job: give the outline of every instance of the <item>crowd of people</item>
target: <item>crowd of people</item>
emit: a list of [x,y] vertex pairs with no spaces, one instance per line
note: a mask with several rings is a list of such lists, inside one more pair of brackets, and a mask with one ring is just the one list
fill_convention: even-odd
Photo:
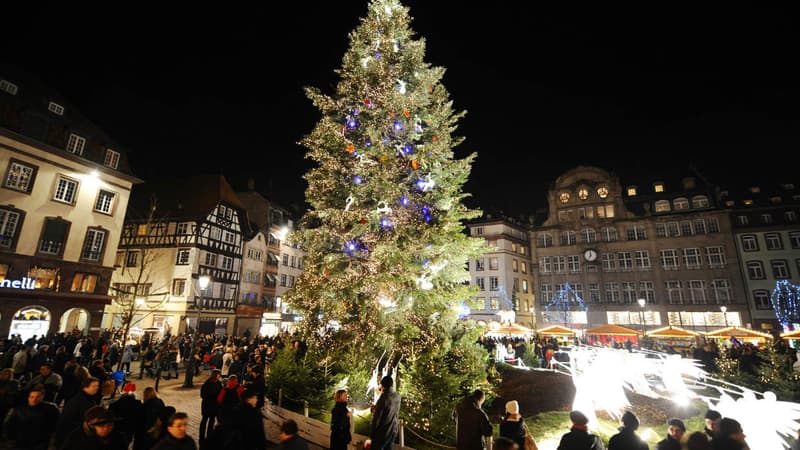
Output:
[[[294,345],[300,354],[306,350],[303,343],[286,333],[271,338],[198,335],[166,336],[156,339],[146,334],[141,341],[123,342],[119,330],[108,330],[96,338],[83,336],[79,333],[60,333],[47,337],[33,337],[23,342],[18,336],[0,340],[0,417],[4,418],[0,432],[0,443],[11,442],[12,448],[41,450],[126,449],[192,450],[198,448],[195,440],[186,434],[187,414],[165,404],[158,394],[159,380],[179,377],[179,369],[185,373],[185,386],[192,387],[192,377],[205,373],[209,375],[200,388],[201,424],[198,438],[201,449],[265,449],[266,442],[260,409],[265,401],[265,373],[278,351],[288,345]],[[140,400],[136,394],[136,374],[131,373],[131,362],[135,359],[141,360],[138,379],[151,377],[155,386],[144,388]]]
[[[13,448],[40,450],[126,449],[196,450],[199,444],[186,433],[187,414],[165,404],[158,395],[159,379],[177,377],[181,369],[189,386],[193,377],[208,374],[200,389],[200,423],[198,439],[201,450],[246,449],[265,450],[266,444],[261,408],[265,402],[265,378],[278,351],[288,345],[294,346],[301,357],[305,350],[303,342],[286,333],[272,338],[181,335],[123,343],[118,332],[111,330],[95,339],[71,332],[21,341],[13,338],[0,341],[0,417],[4,418],[0,439],[13,442]],[[715,411],[707,411],[705,430],[688,433],[681,419],[669,419],[667,436],[656,445],[656,450],[748,449],[742,427],[734,418],[723,418]],[[648,449],[647,445],[636,435],[640,420],[629,410],[622,415],[620,431],[606,442],[587,430],[588,418],[578,410],[569,414],[573,426],[561,439],[558,450],[601,450]],[[398,437],[401,400],[390,375],[380,379],[380,395],[372,409],[369,444],[371,450],[389,450]],[[482,408],[484,393],[478,389],[458,403],[453,414],[457,427],[457,450],[484,450],[486,438],[493,434],[493,426]],[[556,358],[560,343],[554,339],[530,340],[497,338],[480,340],[496,356],[523,358],[530,351],[544,368]],[[494,446],[499,450],[532,450],[536,445],[523,419],[518,401],[508,401]],[[331,450],[344,450],[351,442],[351,411],[347,406],[347,390],[338,390],[331,416]],[[281,425],[281,449],[306,450],[308,445],[297,435],[297,424],[289,419]],[[130,364],[135,359],[141,360],[138,378],[153,377],[155,386],[145,388],[139,401]],[[753,352],[747,345],[734,348],[738,358],[750,358]],[[698,359],[717,350],[710,342],[698,350]]]

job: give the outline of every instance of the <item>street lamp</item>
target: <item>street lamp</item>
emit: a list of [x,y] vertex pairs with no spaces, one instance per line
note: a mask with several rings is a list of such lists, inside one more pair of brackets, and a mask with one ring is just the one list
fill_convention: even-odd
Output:
[[210,277],[207,275],[201,275],[198,279],[198,284],[200,288],[199,299],[195,306],[197,319],[193,330],[189,353],[186,365],[185,379],[182,387],[189,388],[193,387],[193,379],[196,369],[195,355],[197,342],[199,323],[200,313],[199,309],[202,303],[203,295],[210,282]]
[[640,313],[640,318],[641,316],[640,322],[642,330],[642,333],[644,336],[645,332],[644,309],[646,304],[646,300],[643,298],[639,298],[637,301],[641,308]]
[[720,307],[720,309],[722,313],[725,325],[725,327],[728,327],[727,314],[726,316],[727,308],[727,307],[723,305],[723,306]]

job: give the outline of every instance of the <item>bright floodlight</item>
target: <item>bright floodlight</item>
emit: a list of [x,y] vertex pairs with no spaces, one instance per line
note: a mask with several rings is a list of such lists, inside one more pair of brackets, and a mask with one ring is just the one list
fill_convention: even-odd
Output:
[[644,298],[640,298],[637,300],[639,305],[643,308],[645,307],[646,300]]

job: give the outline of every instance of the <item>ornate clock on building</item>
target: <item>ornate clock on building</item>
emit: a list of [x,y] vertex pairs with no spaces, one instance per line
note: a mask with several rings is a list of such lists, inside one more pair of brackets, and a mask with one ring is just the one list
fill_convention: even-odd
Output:
[[596,260],[598,256],[598,254],[596,250],[592,249],[586,249],[584,253],[584,257],[587,261],[592,262]]

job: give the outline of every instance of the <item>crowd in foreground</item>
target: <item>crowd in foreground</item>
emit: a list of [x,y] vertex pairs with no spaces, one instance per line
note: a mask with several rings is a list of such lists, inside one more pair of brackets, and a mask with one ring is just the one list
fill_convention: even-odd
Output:
[[[708,410],[705,415],[705,429],[688,433],[683,420],[674,418],[667,421],[668,429],[666,437],[655,445],[655,450],[749,450],[741,424],[733,418],[723,418],[720,413],[714,410]],[[557,450],[649,450],[649,446],[637,434],[639,420],[633,412],[626,410],[621,417],[621,425],[617,432],[606,442],[599,436],[588,431],[588,417],[580,411],[575,410],[570,413],[571,429],[561,437]],[[483,391],[477,390],[458,404],[455,415],[458,421],[457,442],[457,450],[481,450],[485,448],[485,439],[494,433],[487,414],[481,408],[485,397]],[[505,406],[506,413],[499,427],[500,437],[494,440],[493,450],[536,450],[536,444],[519,411],[518,401],[508,401]],[[796,441],[792,450],[800,449]]]

